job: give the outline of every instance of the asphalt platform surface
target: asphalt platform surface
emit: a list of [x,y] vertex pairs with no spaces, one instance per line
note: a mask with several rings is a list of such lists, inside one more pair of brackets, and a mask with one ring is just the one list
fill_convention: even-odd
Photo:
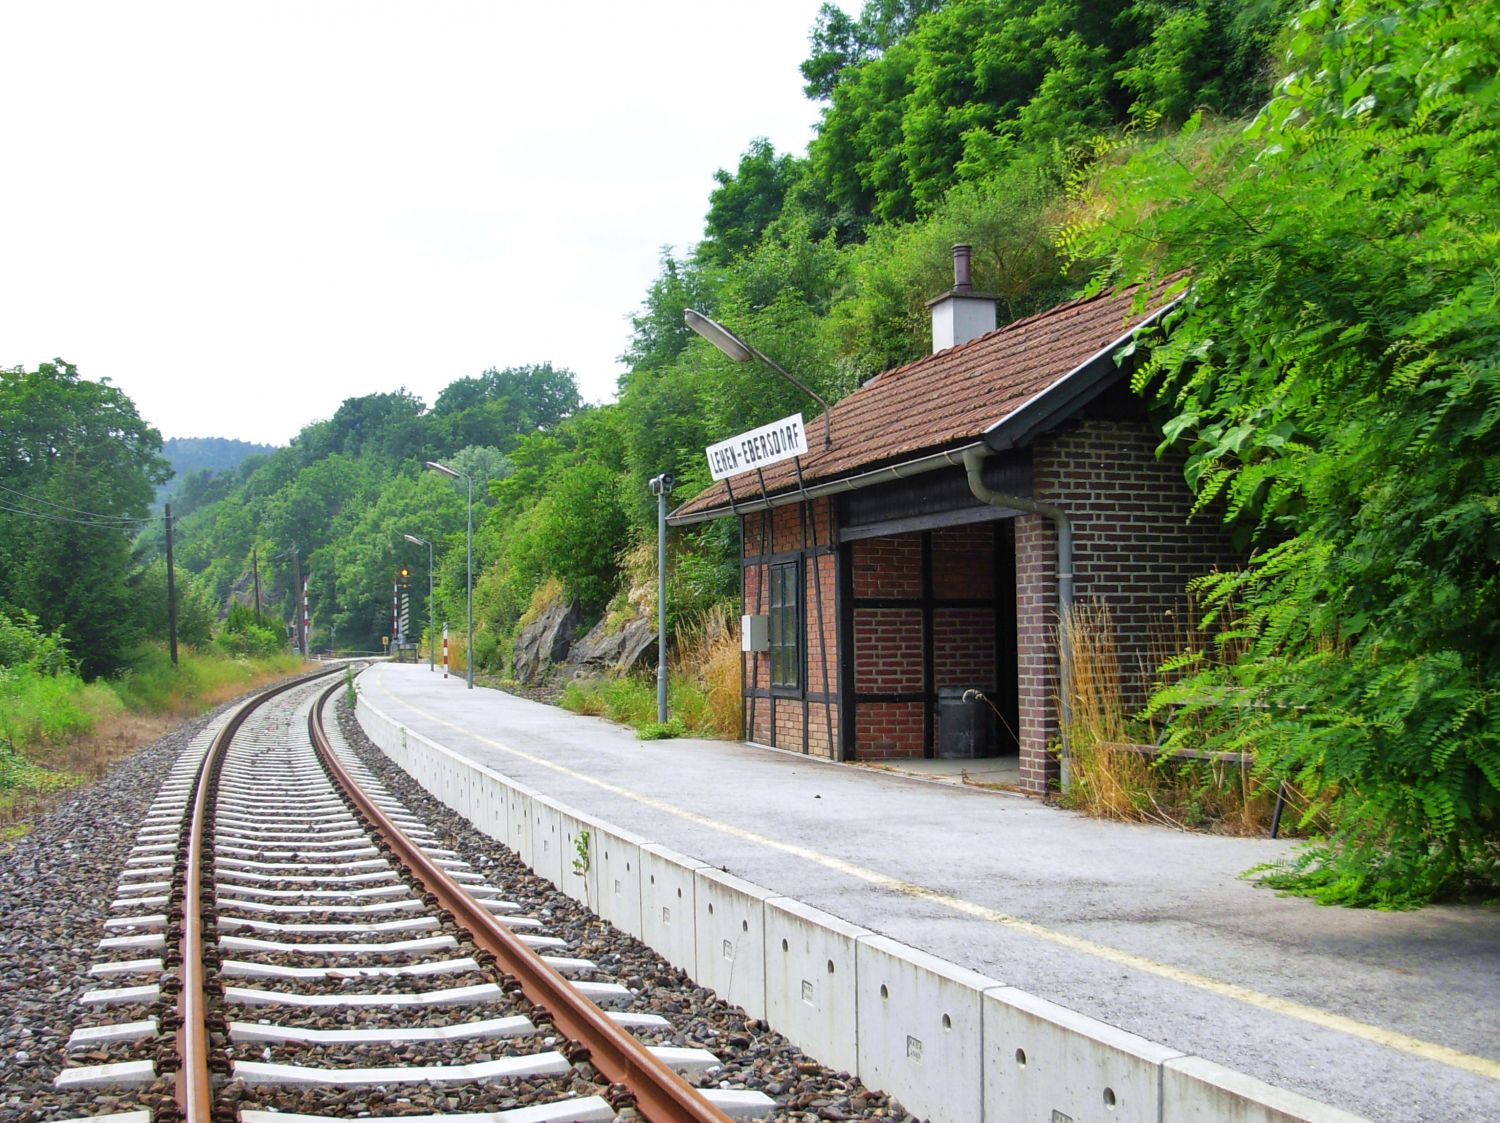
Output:
[[1020,796],[927,781],[744,744],[701,740],[639,741],[631,729],[448,678],[421,665],[377,664],[360,677],[359,689],[373,705],[415,732],[580,811],[773,890],[1131,1032],[1384,1123],[1500,1121],[1500,907],[1436,907],[1406,914],[1348,910],[1275,895],[1238,876],[1250,867],[1294,854],[1294,843],[1201,835],[1090,819]]

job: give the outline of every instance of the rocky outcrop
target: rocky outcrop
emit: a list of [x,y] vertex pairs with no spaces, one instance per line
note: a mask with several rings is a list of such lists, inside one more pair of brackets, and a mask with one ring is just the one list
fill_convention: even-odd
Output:
[[567,666],[574,677],[627,672],[656,665],[657,634],[653,621],[647,616],[635,616],[611,631],[607,617],[573,645],[567,659]]
[[543,676],[551,665],[560,663],[569,655],[582,620],[581,613],[573,603],[559,600],[552,603],[534,619],[522,628],[515,641],[512,661],[514,677],[522,683],[533,683]]

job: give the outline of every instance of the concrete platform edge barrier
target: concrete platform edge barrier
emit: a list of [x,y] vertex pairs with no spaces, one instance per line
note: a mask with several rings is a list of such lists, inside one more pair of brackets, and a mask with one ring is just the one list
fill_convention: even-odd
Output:
[[1369,1123],[1362,1117],[1274,1086],[1201,1057],[1182,1054],[745,881],[540,794],[401,725],[359,694],[356,713],[368,737],[433,796],[515,850],[531,868],[600,916],[649,944],[705,987],[730,985],[730,997],[824,1064],[855,1074],[933,1123],[994,1123],[1013,1118],[1086,1119],[1102,1113],[1123,1123]]

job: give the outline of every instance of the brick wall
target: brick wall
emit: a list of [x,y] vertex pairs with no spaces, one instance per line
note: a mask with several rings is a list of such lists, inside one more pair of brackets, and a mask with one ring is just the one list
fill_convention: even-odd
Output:
[[938,599],[971,599],[992,597],[994,590],[994,528],[989,522],[941,529],[932,532],[933,595]]
[[[1190,519],[1191,496],[1183,479],[1181,459],[1157,459],[1158,433],[1145,422],[1090,421],[1073,424],[1038,441],[1033,454],[1034,496],[1067,512],[1074,527],[1074,601],[1097,600],[1108,605],[1114,620],[1122,683],[1131,705],[1144,699],[1154,665],[1153,639],[1184,610],[1184,588],[1189,578],[1213,568],[1228,568],[1240,563],[1216,517],[1209,514]],[[1057,775],[1057,761],[1048,758],[1047,747],[1057,741],[1056,582],[1055,527],[1039,515],[1016,519],[1018,647],[1022,781],[1030,789],[1044,792]]]
[[1054,525],[1042,516],[1026,515],[1015,519],[1017,587],[1016,591],[1018,706],[1018,736],[1020,744],[1020,783],[1026,789],[1042,794],[1056,777],[1056,762],[1048,756],[1048,747],[1057,741],[1058,731],[1055,704],[1057,666],[1055,652],[1056,610],[1056,541]]
[[892,598],[918,598],[922,592],[920,566],[921,551],[920,538],[916,534],[866,539],[855,542],[852,549],[853,571],[853,592],[856,599],[877,597]]
[[989,608],[939,608],[934,609],[934,687],[977,687],[990,692],[995,686],[996,672],[995,627],[993,610]]
[[[916,692],[922,690],[922,614],[918,608],[861,608],[854,609],[855,687],[857,693],[899,693]],[[919,728],[918,753],[921,748]]]
[[[806,655],[805,679],[807,691],[811,693],[837,692],[838,686],[837,618],[836,613],[837,589],[837,555],[831,553],[807,559],[804,568],[804,648]],[[821,597],[822,618],[818,616]]]
[[[854,686],[856,694],[918,693],[923,689],[922,658],[922,616],[920,608],[853,608]],[[920,598],[922,592],[921,541],[917,534],[859,540],[851,548],[853,594],[857,603],[862,598]],[[860,759],[883,759],[922,756],[924,749],[923,704],[918,701],[857,701],[855,713],[855,755]]]
[[863,702],[857,708],[855,727],[858,759],[870,760],[918,757],[922,756],[923,728],[923,705],[919,702]]

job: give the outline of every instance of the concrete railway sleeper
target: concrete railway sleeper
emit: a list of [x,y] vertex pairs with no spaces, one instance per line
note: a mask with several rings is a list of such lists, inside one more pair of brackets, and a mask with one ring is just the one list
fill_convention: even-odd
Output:
[[361,1117],[506,1123],[628,1118],[678,1122],[766,1116],[778,1105],[761,1091],[692,1085],[712,1081],[722,1061],[710,1050],[644,1044],[637,1036],[671,1027],[660,1015],[632,1010],[635,994],[580,955],[462,858],[388,793],[333,730],[322,729],[323,702],[339,688],[302,680],[246,703],[214,733],[195,738],[162,787],[124,864],[90,975],[98,984],[79,996],[79,1023],[68,1043],[71,1061],[56,1077],[60,1105],[76,1105],[76,1118],[131,1123],[289,1123]]

